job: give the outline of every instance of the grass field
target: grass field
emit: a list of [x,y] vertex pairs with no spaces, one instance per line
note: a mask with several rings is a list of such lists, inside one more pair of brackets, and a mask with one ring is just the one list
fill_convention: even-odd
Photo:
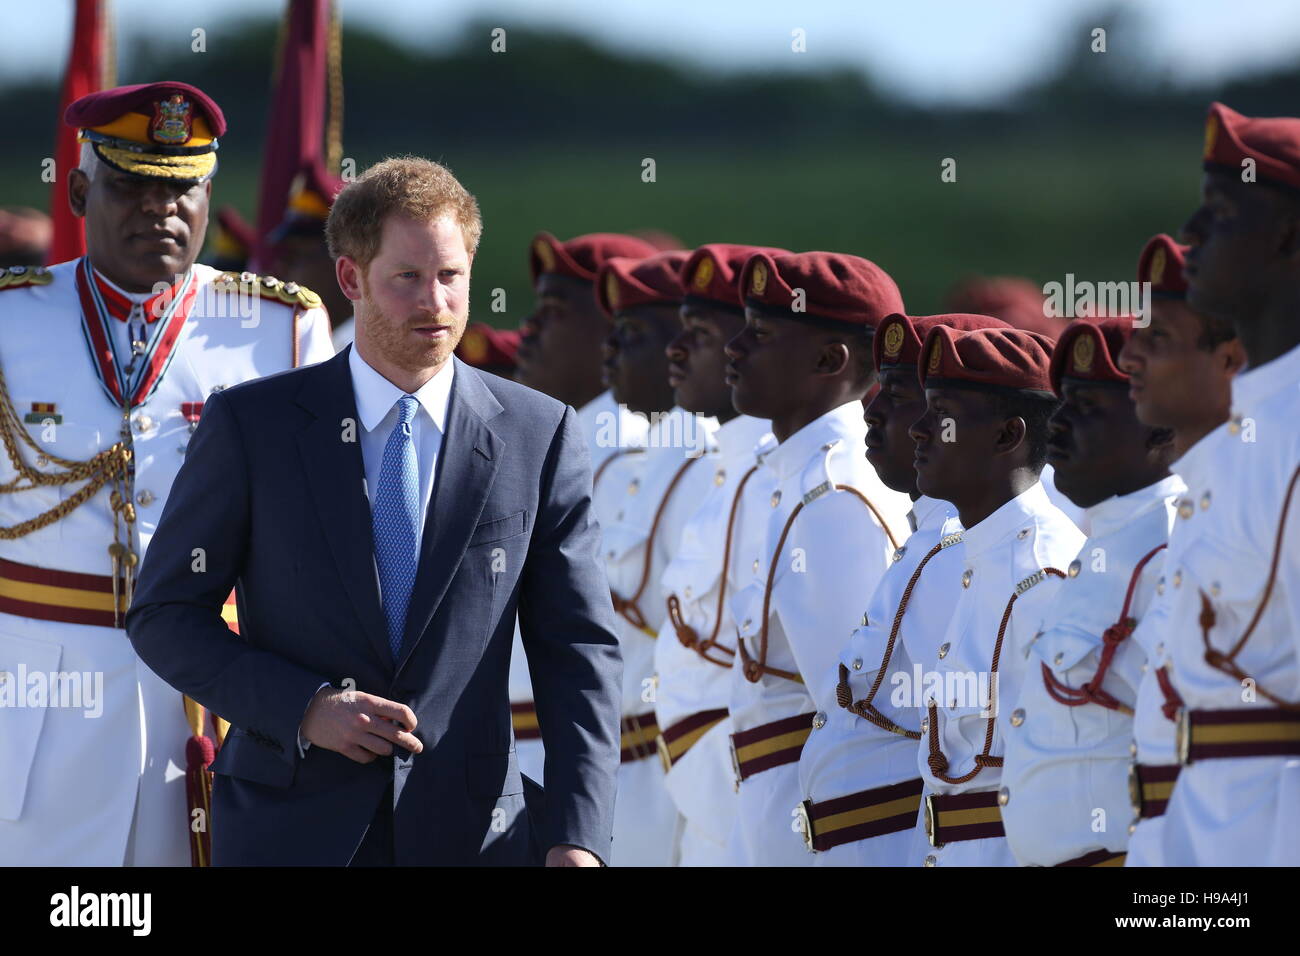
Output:
[[[666,144],[592,149],[536,147],[437,157],[449,164],[480,200],[486,228],[474,272],[473,318],[511,327],[531,309],[526,247],[534,231],[547,229],[564,238],[581,232],[654,228],[672,232],[688,244],[716,241],[754,242],[799,250],[826,249],[865,255],[894,275],[913,314],[937,310],[944,290],[965,273],[1020,274],[1041,283],[1073,273],[1081,280],[1130,280],[1143,242],[1156,231],[1176,231],[1195,206],[1199,179],[1199,132],[1121,143],[1090,130],[1075,139],[1023,137],[1013,142],[967,141],[808,144],[767,137],[730,147]],[[233,204],[251,216],[257,171],[253,164],[228,155],[216,182],[213,205]],[[46,205],[47,188],[31,170],[19,170],[0,159],[0,204]],[[957,160],[957,182],[940,182],[940,162],[950,156]],[[488,309],[494,287],[506,289],[506,312],[496,315]],[[656,182],[642,182],[642,159],[655,159]],[[360,152],[355,157],[360,168],[381,157]]]

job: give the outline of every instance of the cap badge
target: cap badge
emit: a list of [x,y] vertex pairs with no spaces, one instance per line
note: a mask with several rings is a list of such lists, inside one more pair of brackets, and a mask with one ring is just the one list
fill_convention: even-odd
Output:
[[541,264],[541,272],[545,273],[554,271],[555,267],[555,258],[554,253],[550,245],[544,239],[537,239],[534,244],[534,252]]
[[477,365],[486,359],[488,352],[488,345],[486,337],[481,331],[475,329],[465,333],[460,344],[463,360],[472,365]]
[[884,339],[884,355],[889,358],[895,358],[900,354],[905,335],[901,322],[894,322],[889,325],[885,332]]
[[1154,285],[1159,285],[1162,281],[1166,263],[1166,253],[1163,247],[1158,246],[1155,250],[1152,257],[1149,270],[1150,276],[1150,282]]
[[756,295],[764,295],[768,277],[766,265],[760,261],[754,265],[751,275],[751,292]]
[[618,309],[619,305],[619,283],[615,274],[611,272],[606,275],[606,298],[611,311]]
[[706,257],[699,262],[692,281],[693,287],[698,291],[703,291],[707,289],[714,275],[714,267],[713,262],[710,258]]
[[192,104],[180,94],[174,94],[165,99],[157,101],[154,105],[154,117],[149,130],[150,137],[154,142],[165,145],[182,145],[190,139],[192,123]]
[[1204,158],[1208,158],[1212,155],[1216,142],[1218,131],[1218,116],[1212,113],[1207,119],[1205,131]]
[[933,373],[938,371],[941,359],[942,343],[940,338],[936,337],[930,352],[927,369],[928,373]]
[[1096,349],[1096,344],[1091,334],[1082,334],[1075,341],[1072,351],[1074,369],[1075,373],[1089,373],[1093,365]]

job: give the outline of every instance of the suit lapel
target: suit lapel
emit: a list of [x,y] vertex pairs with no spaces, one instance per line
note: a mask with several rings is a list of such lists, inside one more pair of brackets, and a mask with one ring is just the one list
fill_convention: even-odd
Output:
[[475,370],[454,358],[456,364],[447,420],[437,464],[437,472],[421,540],[421,554],[407,615],[398,670],[403,666],[427,628],[463,558],[464,553],[489,496],[503,448],[502,442],[485,422],[502,410]]
[[[371,514],[364,487],[364,468],[360,445],[361,426],[357,411],[348,360],[349,348],[321,365],[300,391],[297,401],[316,417],[298,436],[298,444],[312,497],[341,580],[367,636],[384,667],[391,667],[392,657],[379,598],[373,555],[373,531]],[[351,420],[350,440],[345,440],[345,422]]]

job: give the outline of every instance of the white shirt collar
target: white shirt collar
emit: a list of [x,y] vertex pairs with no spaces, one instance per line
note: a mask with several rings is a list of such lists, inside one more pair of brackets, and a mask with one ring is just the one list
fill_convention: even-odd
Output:
[[764,459],[764,465],[772,470],[781,482],[804,469],[815,453],[834,440],[844,440],[849,449],[849,454],[863,454],[863,442],[866,430],[861,402],[856,399],[836,408],[809,423],[775,447]]
[[1232,385],[1233,415],[1249,415],[1259,403],[1284,387],[1293,386],[1300,377],[1300,346],[1297,346],[1275,359],[1257,367],[1249,368],[1234,378]]
[[[349,363],[358,415],[364,428],[369,432],[374,430],[403,395],[407,394],[381,375],[361,357],[354,343],[350,346]],[[413,395],[439,432],[444,432],[454,373],[454,360],[449,359],[438,372]]]
[[1005,503],[974,526],[965,530],[963,538],[968,559],[972,559],[1012,536],[1038,515],[1045,513],[1053,508],[1041,481],[1036,481],[1030,488]]
[[1178,475],[1189,488],[1201,487],[1222,464],[1217,453],[1220,445],[1228,434],[1228,423],[1224,422],[1200,439],[1179,458],[1170,465],[1171,471]]
[[1173,498],[1184,494],[1187,489],[1182,479],[1177,475],[1172,474],[1157,482],[1123,496],[1113,496],[1085,510],[1091,538],[1105,537],[1132,523],[1142,515]]
[[913,524],[913,531],[936,529],[942,527],[949,518],[956,515],[955,509],[949,502],[922,495],[915,500],[909,513],[910,518],[909,523]]
[[718,444],[721,458],[727,461],[741,460],[754,453],[755,448],[765,435],[770,434],[770,422],[745,415],[739,415],[718,427],[714,437]]

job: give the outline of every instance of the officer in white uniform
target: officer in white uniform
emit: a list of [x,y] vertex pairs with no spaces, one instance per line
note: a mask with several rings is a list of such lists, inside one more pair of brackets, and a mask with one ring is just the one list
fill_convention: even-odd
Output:
[[678,313],[682,297],[680,271],[688,253],[664,252],[641,260],[616,258],[606,262],[597,278],[598,302],[615,323],[607,344],[606,376],[619,402],[652,416],[645,449],[613,459],[600,479],[592,500],[601,524],[605,564],[618,620],[624,679],[621,762],[611,861],[613,865],[676,865],[680,821],[666,787],[658,753],[654,662],[655,646],[667,612],[658,584],[679,543],[683,526],[713,484],[716,421],[672,407],[665,348],[680,328]]
[[[735,587],[729,603],[738,641],[731,682],[732,749],[740,797],[727,854],[732,865],[810,865],[800,838],[798,761],[804,741],[827,721],[815,702],[832,694],[838,649],[827,635],[846,634],[860,614],[861,595],[875,586],[905,533],[908,496],[886,488],[862,454],[865,432],[861,401],[875,378],[870,363],[871,332],[885,316],[904,309],[894,281],[874,264],[858,257],[827,253],[760,255],[750,258],[741,274],[748,325],[727,347],[735,407],[741,412],[770,418],[778,445],[764,456],[760,469],[766,480],[748,484],[742,497],[739,547],[731,560]],[[798,298],[807,311],[793,307]]]
[[[1162,233],[1148,241],[1139,259],[1138,281],[1151,283],[1152,295],[1149,324],[1134,328],[1119,357],[1119,368],[1128,375],[1137,416],[1144,424],[1169,428],[1173,434],[1174,471],[1185,485],[1175,504],[1175,513],[1196,507],[1187,497],[1186,485],[1203,486],[1228,453],[1225,443],[1238,440],[1221,427],[1230,415],[1232,379],[1244,363],[1244,352],[1231,324],[1193,311],[1186,303],[1187,284],[1182,274],[1188,249]],[[1125,866],[1163,866],[1163,815],[1180,771],[1176,748],[1177,698],[1168,692],[1172,687],[1167,658],[1173,639],[1168,630],[1170,603],[1180,592],[1163,573],[1156,584],[1154,600],[1130,638],[1141,646],[1146,656],[1134,706],[1130,796],[1133,814]],[[1177,519],[1172,526],[1167,548],[1153,560],[1171,568],[1181,566],[1182,552],[1198,522]]]
[[[925,635],[941,636],[947,622],[947,584],[962,561],[960,521],[952,504],[921,495],[916,489],[913,443],[907,429],[925,410],[924,394],[916,372],[923,336],[938,323],[956,328],[1005,327],[999,319],[969,315],[941,315],[914,318],[895,314],[882,321],[873,340],[873,356],[881,387],[865,410],[867,457],[884,484],[913,498],[908,520],[913,533],[897,551],[839,658],[832,697],[817,701],[828,721],[805,742],[798,767],[803,794],[803,837],[818,866],[906,865],[911,854],[922,785],[915,768],[921,715],[909,689],[916,677],[902,637],[905,631],[915,645]],[[939,592],[936,600],[928,594],[932,586]]]
[[1181,480],[1169,474],[1170,432],[1141,425],[1128,395],[1129,377],[1118,369],[1117,358],[1133,327],[1131,318],[1075,322],[1060,336],[1053,355],[1052,384],[1063,403],[1051,420],[1048,456],[1055,464],[1058,484],[1085,513],[1091,533],[1078,556],[1068,566],[1057,599],[1027,650],[1026,674],[1006,728],[1002,783],[1011,798],[1001,809],[1008,842],[1019,864],[1042,866],[1118,866],[1124,863],[1131,809],[1129,787],[1131,716],[1147,655],[1132,635],[1151,605],[1178,496],[1186,489]]
[[726,627],[727,579],[723,572],[735,543],[734,519],[739,491],[752,479],[761,455],[774,444],[767,421],[735,413],[725,376],[725,343],[745,325],[736,279],[746,260],[759,248],[727,244],[709,244],[696,250],[681,271],[686,293],[681,311],[683,330],[668,346],[669,376],[679,406],[723,421],[715,435],[718,446],[716,458],[705,463],[714,471],[699,508],[686,521],[678,546],[661,579],[662,598],[668,611],[654,649],[659,754],[666,773],[666,786],[682,818],[680,866],[725,866],[726,843],[734,820],[736,799],[730,753],[731,725],[728,714],[731,662],[735,651],[734,632]]
[[[1164,846],[1169,865],[1300,865],[1300,620],[1300,433],[1295,426],[1300,407],[1300,275],[1292,250],[1272,238],[1300,225],[1295,198],[1300,182],[1300,118],[1248,118],[1216,102],[1210,108],[1205,140],[1204,203],[1183,228],[1190,242],[1187,304],[1208,315],[1232,321],[1252,364],[1234,383],[1232,412],[1218,469],[1209,484],[1192,484],[1179,518],[1198,529],[1171,571],[1174,591],[1170,621],[1172,679],[1181,705],[1178,748],[1183,767],[1166,811]],[[1259,172],[1257,182],[1243,182],[1241,170],[1246,161]]]
[[[207,395],[220,388],[330,356],[328,319],[313,292],[269,277],[235,276],[194,264],[205,230],[216,143],[226,127],[219,108],[199,90],[176,82],[107,90],[72,103],[65,120],[82,131],[83,169],[70,177],[70,199],[87,220],[87,256],[49,269],[8,274],[0,283],[0,426],[9,453],[0,462],[0,694],[0,861],[6,864],[103,866],[187,864],[191,858],[185,776],[188,727],[183,699],[139,661],[121,629],[132,585]],[[67,699],[41,701],[30,694],[37,673],[86,683]]]
[[1007,799],[1001,784],[1003,701],[1015,701],[1025,674],[1024,651],[1055,594],[1056,580],[1083,542],[1082,533],[1051,503],[1037,478],[1046,453],[1047,419],[1057,404],[1050,382],[1051,339],[1011,328],[959,332],[938,325],[926,336],[920,373],[927,395],[927,413],[913,425],[919,491],[953,502],[963,523],[964,560],[960,576],[948,581],[950,620],[936,651],[904,641],[911,659],[926,671],[918,764],[925,786],[921,816],[924,828],[913,863],[927,865],[1014,865],[998,811]]

